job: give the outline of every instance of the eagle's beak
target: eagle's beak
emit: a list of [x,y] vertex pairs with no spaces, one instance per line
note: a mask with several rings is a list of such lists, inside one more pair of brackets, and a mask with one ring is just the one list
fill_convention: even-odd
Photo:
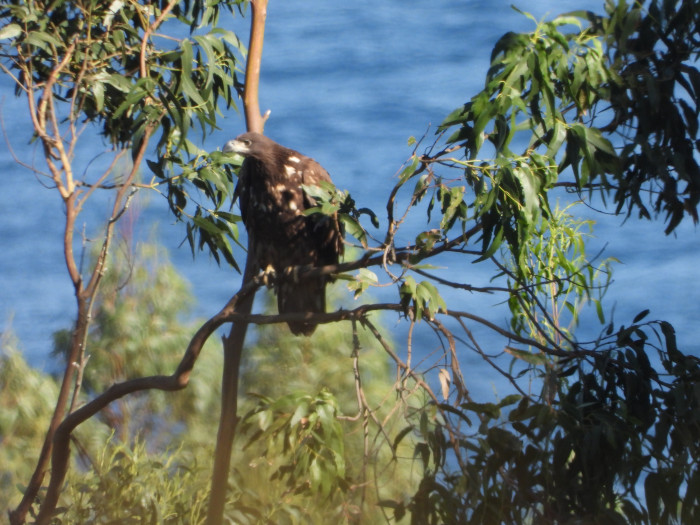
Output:
[[244,144],[234,139],[229,141],[224,145],[223,149],[223,153],[236,153],[240,154],[244,153],[246,149]]

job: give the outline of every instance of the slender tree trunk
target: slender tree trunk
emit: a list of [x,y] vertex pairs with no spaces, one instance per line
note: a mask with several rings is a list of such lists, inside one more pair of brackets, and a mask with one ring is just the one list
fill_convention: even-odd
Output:
[[[248,322],[240,321],[233,323],[229,336],[223,337],[224,364],[223,362],[221,412],[212,475],[210,499],[206,525],[220,525],[223,521],[233,443],[237,422],[238,389],[241,361]],[[259,82],[268,0],[251,0],[252,17],[248,59],[246,65],[246,74],[244,96],[244,107],[247,130],[262,133],[267,116],[261,116],[259,102]],[[243,278],[243,287],[253,278],[256,271],[251,249],[252,245],[249,237],[247,258]],[[237,312],[246,316],[251,312],[255,294],[254,292],[244,297],[238,305]]]
[[[233,440],[237,423],[238,390],[240,367],[248,321],[233,322],[229,335],[222,338],[223,342],[224,357],[222,379],[221,412],[219,423],[212,475],[210,500],[207,517],[206,525],[218,525],[222,523],[227,491]],[[251,313],[255,292],[243,297],[237,308],[238,313],[245,315]],[[243,279],[244,286],[254,275],[254,263],[249,249]]]

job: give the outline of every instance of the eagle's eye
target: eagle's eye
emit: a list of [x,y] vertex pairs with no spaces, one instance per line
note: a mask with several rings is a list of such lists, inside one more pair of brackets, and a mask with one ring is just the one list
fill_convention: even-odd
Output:
[[246,138],[247,139],[242,139],[241,141],[244,145],[248,147],[249,146],[253,143],[252,142],[251,140]]

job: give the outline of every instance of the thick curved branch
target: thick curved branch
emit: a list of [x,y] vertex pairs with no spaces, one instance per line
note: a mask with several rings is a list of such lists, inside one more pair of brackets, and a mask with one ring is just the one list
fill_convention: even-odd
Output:
[[36,523],[41,525],[49,522],[55,510],[68,467],[70,455],[70,436],[76,427],[96,414],[112,402],[134,392],[153,389],[173,391],[185,388],[189,381],[189,377],[204,344],[214,331],[229,320],[236,311],[240,304],[244,304],[260,285],[259,280],[253,279],[247,282],[222,310],[203,324],[192,338],[175,372],[169,376],[152,376],[134,379],[112,385],[109,389],[67,416],[57,428],[54,436],[51,463],[51,477],[45,498],[41,506]]

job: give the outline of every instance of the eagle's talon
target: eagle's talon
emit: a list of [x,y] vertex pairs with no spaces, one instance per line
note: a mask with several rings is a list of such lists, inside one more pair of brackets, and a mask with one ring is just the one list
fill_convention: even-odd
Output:
[[297,284],[299,283],[299,270],[298,266],[291,266],[284,269],[284,277],[285,281],[288,281]]
[[276,275],[273,266],[269,263],[263,271],[261,275],[262,283],[268,288],[272,288],[274,284]]

